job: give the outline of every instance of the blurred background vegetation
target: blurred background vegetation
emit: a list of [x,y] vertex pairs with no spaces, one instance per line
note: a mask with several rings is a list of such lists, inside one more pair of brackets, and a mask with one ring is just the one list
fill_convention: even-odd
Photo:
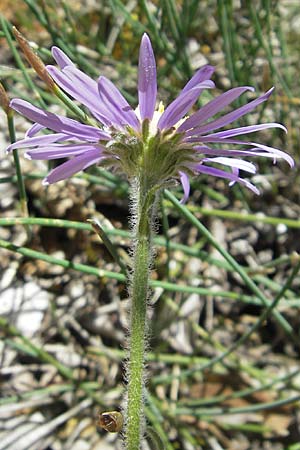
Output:
[[[147,358],[150,373],[147,394],[148,448],[183,449],[300,450],[299,281],[300,220],[299,167],[291,171],[284,162],[274,166],[267,160],[257,160],[260,169],[254,180],[262,192],[258,198],[236,185],[230,189],[224,181],[200,177],[192,181],[192,194],[187,207],[181,207],[168,195],[162,198],[153,284],[154,292],[150,351]],[[2,397],[0,401],[0,450],[120,449],[121,445],[117,435],[107,435],[96,427],[97,410],[120,409],[123,388],[122,367],[126,337],[126,291],[121,265],[128,263],[127,183],[122,177],[99,168],[93,168],[69,181],[44,189],[40,183],[48,168],[42,163],[21,160],[27,190],[30,219],[18,220],[17,192],[14,165],[2,152],[0,164],[0,243],[1,251],[0,308]],[[0,78],[10,97],[21,97],[60,114],[65,110],[63,104],[46,89],[19,52],[11,31],[12,24],[22,32],[45,63],[53,64],[50,49],[53,44],[62,48],[81,69],[96,79],[101,73],[114,81],[134,107],[137,102],[137,67],[140,38],[145,31],[151,38],[158,67],[159,99],[167,103],[175,97],[197,68],[208,63],[216,66],[216,91],[204,93],[199,100],[198,107],[230,87],[252,84],[257,93],[247,95],[250,100],[275,85],[276,90],[266,105],[241,121],[243,125],[261,121],[278,121],[285,124],[290,132],[286,135],[279,131],[260,133],[261,142],[283,149],[299,161],[299,75],[300,10],[298,1],[169,0],[155,1],[88,0],[84,1],[42,0],[1,0]],[[85,220],[97,215],[115,251],[99,240]],[[25,327],[27,304],[39,314],[38,328]],[[5,148],[9,139],[4,113],[1,117],[1,147]],[[15,117],[17,137],[22,137],[29,124],[23,118]],[[211,231],[213,238],[204,232],[200,222]],[[33,297],[41,301],[31,304]]]

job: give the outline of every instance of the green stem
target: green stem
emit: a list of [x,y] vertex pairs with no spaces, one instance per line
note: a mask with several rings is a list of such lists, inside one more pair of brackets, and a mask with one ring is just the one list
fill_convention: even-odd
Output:
[[[136,217],[134,241],[133,270],[131,288],[130,340],[129,345],[128,385],[127,402],[126,425],[126,450],[139,450],[143,432],[144,420],[144,408],[143,404],[144,396],[144,374],[145,342],[147,330],[146,321],[147,303],[149,284],[149,276],[151,256],[151,218],[153,209],[154,197],[143,187],[143,183],[139,183],[138,186],[132,188],[133,195],[133,213]],[[134,209],[136,207],[137,213]]]
[[[16,170],[18,190],[19,190],[20,206],[23,217],[28,217],[28,213],[27,198],[24,181],[22,174],[18,151],[17,149],[13,149],[13,156]],[[10,138],[11,143],[16,142],[16,138],[13,117],[13,113],[12,109],[9,109],[7,115],[7,120]]]
[[[261,301],[262,305],[268,306],[268,301],[249,275],[245,271],[237,262],[215,239],[211,233],[207,230],[205,226],[196,219],[188,210],[185,206],[180,204],[180,203],[172,193],[166,190],[165,191],[165,195],[167,199],[171,201],[174,206],[180,211],[182,215],[188,219],[198,230],[216,249],[225,259],[240,276],[246,285]],[[294,340],[293,328],[281,314],[275,309],[272,312],[272,314],[276,319],[278,323],[290,337]]]

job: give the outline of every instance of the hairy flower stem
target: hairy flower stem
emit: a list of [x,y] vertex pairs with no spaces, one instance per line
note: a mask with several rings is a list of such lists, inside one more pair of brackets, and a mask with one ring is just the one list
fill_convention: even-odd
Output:
[[144,420],[143,404],[144,390],[144,364],[145,344],[147,332],[146,318],[149,277],[151,258],[151,249],[152,219],[154,204],[155,194],[143,187],[144,183],[138,183],[138,186],[134,187],[133,192],[133,209],[136,209],[135,214],[135,224],[133,266],[133,270],[131,286],[131,303],[130,326],[128,378],[127,404],[126,421],[126,450],[140,450],[140,443],[143,432]]

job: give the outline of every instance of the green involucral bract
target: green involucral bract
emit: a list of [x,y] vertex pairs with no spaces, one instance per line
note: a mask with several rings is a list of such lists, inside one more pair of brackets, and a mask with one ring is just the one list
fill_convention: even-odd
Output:
[[108,161],[113,161],[113,165],[117,167],[131,179],[135,178],[142,179],[147,183],[147,189],[152,190],[153,188],[158,189],[168,185],[169,181],[178,176],[178,172],[182,170],[192,174],[192,170],[187,166],[192,162],[197,162],[197,152],[193,149],[193,145],[182,141],[185,134],[176,132],[176,128],[160,131],[158,129],[154,135],[150,134],[149,120],[145,119],[142,125],[142,130],[140,133],[128,127],[126,133],[115,130],[112,134],[112,138],[106,146],[106,153]]

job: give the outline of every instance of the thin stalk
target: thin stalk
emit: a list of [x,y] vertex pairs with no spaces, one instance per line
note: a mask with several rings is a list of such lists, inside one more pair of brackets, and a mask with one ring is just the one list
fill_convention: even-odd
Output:
[[4,332],[6,336],[12,336],[20,339],[20,342],[6,338],[5,343],[11,347],[16,349],[19,351],[37,358],[42,362],[52,365],[62,377],[67,379],[73,383],[74,388],[80,388],[91,398],[98,404],[103,406],[103,401],[102,396],[95,391],[99,391],[99,384],[97,390],[89,383],[78,383],[77,377],[74,377],[73,371],[68,367],[61,363],[41,347],[34,344],[18,330],[14,326],[10,325],[5,318],[0,317],[0,327]]
[[275,226],[283,224],[291,228],[300,228],[300,220],[291,219],[283,217],[278,217],[268,216],[261,214],[254,214],[236,211],[222,210],[223,209],[206,208],[192,205],[187,208],[194,214],[199,213],[205,216],[210,216],[224,218],[231,220],[235,220],[244,222],[263,223],[269,224]]
[[110,279],[114,279],[121,282],[125,282],[126,278],[123,274],[115,272],[105,270],[95,267],[79,263],[74,263],[65,259],[57,258],[31,249],[26,247],[21,247],[7,241],[0,239],[0,247],[10,251],[16,252],[22,255],[30,258],[37,259],[44,261],[50,264],[54,264],[66,268],[97,276],[98,277],[105,277]]
[[147,329],[146,322],[147,302],[149,286],[149,276],[151,256],[151,220],[154,202],[154,198],[145,185],[140,179],[132,189],[132,210],[135,224],[134,237],[133,271],[131,285],[130,337],[129,344],[128,387],[127,395],[126,426],[126,433],[125,437],[127,450],[139,450],[143,432],[144,420],[144,373],[145,344]]
[[[22,174],[18,151],[17,149],[13,149],[13,156],[16,170],[18,190],[19,190],[20,206],[21,212],[24,217],[28,217],[28,213],[27,198],[24,181]],[[16,142],[16,138],[13,117],[13,111],[9,108],[7,115],[7,120],[10,138],[10,142],[12,143]]]
[[[40,218],[36,217],[22,218],[18,217],[16,218],[0,218],[0,226],[29,225],[37,225],[49,227],[67,228],[74,229],[92,231],[93,229],[91,225],[87,223],[65,220],[60,219]],[[170,241],[163,237],[157,236],[152,240],[156,246],[165,247],[169,247],[171,251],[179,250],[188,256],[192,256],[200,259],[213,265],[224,269],[228,271],[234,271],[234,269],[225,261],[212,257],[204,251],[195,247],[190,247],[186,245]],[[294,258],[292,253],[291,255],[284,255],[262,265],[263,274],[265,269],[274,268],[280,265],[286,264],[290,264]],[[130,239],[130,232],[116,228],[104,228],[105,233],[110,236],[116,236],[121,238]],[[248,273],[249,271],[252,275],[257,270],[243,266],[242,267]],[[13,181],[17,181],[17,178],[13,176]],[[77,177],[79,178],[88,174],[84,174]],[[261,279],[258,281],[267,283]],[[30,178],[27,174],[26,178]],[[300,220],[299,222],[299,229],[300,227]]]
[[108,235],[105,230],[102,226],[100,222],[95,218],[91,218],[93,219],[89,219],[86,221],[90,222],[94,230],[98,235],[100,239],[103,243],[113,258],[119,266],[123,274],[126,275],[127,271],[126,267],[123,262],[118,253],[115,246],[111,241]]
[[[193,409],[193,414],[194,416],[203,420],[212,416],[222,415],[229,414],[241,414],[260,411],[270,410],[279,408],[286,405],[294,405],[296,409],[300,400],[300,395],[294,395],[296,396],[281,399],[266,403],[259,403],[252,405],[240,407],[225,407],[206,409]],[[177,408],[174,412],[172,410],[172,415],[187,415],[191,414],[191,410],[188,408]]]
[[193,400],[185,401],[177,403],[178,407],[187,407],[194,408],[204,406],[223,403],[229,400],[248,397],[256,393],[269,390],[274,392],[278,391],[279,387],[278,388],[279,383],[285,383],[285,387],[289,385],[291,380],[299,375],[299,369],[280,377],[273,379],[269,383],[264,383],[257,387],[257,386],[233,392],[229,394],[224,394]]
[[[68,269],[72,269],[80,272],[90,274],[102,278],[114,279],[123,283],[126,279],[125,275],[121,273],[110,271],[80,263],[75,263],[68,260],[51,256],[39,251],[33,250],[27,247],[18,246],[5,240],[0,239],[0,248],[15,252],[27,257],[44,261],[48,263],[60,266]],[[212,290],[211,288],[205,288],[194,286],[190,286],[154,280],[150,280],[149,285],[154,288],[161,288],[170,292],[178,292],[191,294],[208,295],[218,298],[229,298],[229,299],[242,301],[246,303],[257,305],[261,305],[261,301],[260,298],[229,291]],[[294,307],[299,307],[299,298],[298,297],[282,302],[281,306],[289,308]],[[269,300],[266,300],[266,307],[272,304]],[[161,242],[156,240],[153,242]]]
[[233,50],[231,45],[230,32],[230,23],[229,25],[227,6],[226,2],[222,2],[221,0],[218,0],[218,8],[220,19],[220,24],[222,32],[224,45],[224,52],[226,56],[226,61],[228,69],[230,79],[235,86],[236,83],[236,77],[234,63],[232,56]]
[[31,341],[12,325],[11,326],[5,318],[0,317],[0,328],[3,329],[5,334],[9,336],[9,335],[17,337],[21,339],[23,345],[33,352],[34,355],[43,361],[50,364],[57,369],[58,372],[64,377],[71,380],[74,380],[72,370],[67,367],[61,363],[55,358],[47,352],[41,347],[34,345]]
[[[125,275],[121,273],[106,270],[85,264],[77,263],[64,259],[51,256],[39,251],[33,250],[27,247],[18,246],[5,240],[0,239],[0,248],[15,252],[27,257],[44,261],[50,264],[58,265],[62,267],[97,276],[96,277],[114,279],[121,282],[127,281]],[[259,305],[261,304],[258,298],[253,297],[229,291],[212,290],[211,288],[206,288],[190,286],[154,280],[150,280],[149,285],[154,288],[161,288],[167,291],[174,292],[178,292],[191,294],[192,293],[202,295],[210,295],[218,298],[221,297],[237,300],[252,304]],[[298,307],[299,303],[299,299],[297,298],[284,303],[284,306],[291,307]],[[270,301],[267,301],[267,305],[269,305]]]
[[284,91],[288,98],[292,98],[293,96],[288,85],[287,84],[285,79],[282,75],[278,67],[274,62],[270,45],[266,42],[258,17],[257,12],[254,6],[251,1],[247,0],[246,4],[249,11],[252,22],[260,47],[264,49],[266,57],[269,63],[272,74],[276,76],[281,84]]
[[28,70],[22,60],[15,46],[15,42],[12,37],[11,32],[11,25],[4,17],[0,15],[0,23],[6,39],[16,63],[17,67],[21,70],[25,81],[30,90],[32,90],[37,101],[40,107],[45,108],[47,107],[38,89],[36,84],[33,82],[28,74]]
[[[198,372],[206,370],[211,367],[217,362],[221,362],[231,354],[239,347],[247,341],[250,337],[268,318],[277,305],[287,289],[290,287],[293,281],[300,269],[300,261],[298,261],[292,271],[281,291],[277,295],[274,299],[263,312],[258,319],[250,328],[247,332],[243,335],[230,347],[223,353],[211,359],[209,363],[202,366],[181,372],[180,375],[176,375],[176,378],[181,379],[187,378],[189,376],[198,371]],[[169,379],[171,382],[174,378],[174,375],[170,376],[162,376],[157,378],[156,381],[157,384],[162,383]],[[297,340],[297,337],[292,336],[293,340]]]
[[[202,223],[197,220],[188,210],[185,206],[180,204],[180,203],[172,193],[166,190],[165,191],[165,195],[182,215],[188,219],[198,230],[202,235],[206,237],[207,241],[211,243],[214,247],[225,259],[240,276],[244,282],[247,287],[259,298],[263,306],[268,306],[268,301],[264,295],[260,290],[256,284],[252,280],[252,279],[236,261],[215,239]],[[288,336],[295,340],[292,326],[287,321],[276,309],[272,310],[272,314],[276,319],[278,323]]]

